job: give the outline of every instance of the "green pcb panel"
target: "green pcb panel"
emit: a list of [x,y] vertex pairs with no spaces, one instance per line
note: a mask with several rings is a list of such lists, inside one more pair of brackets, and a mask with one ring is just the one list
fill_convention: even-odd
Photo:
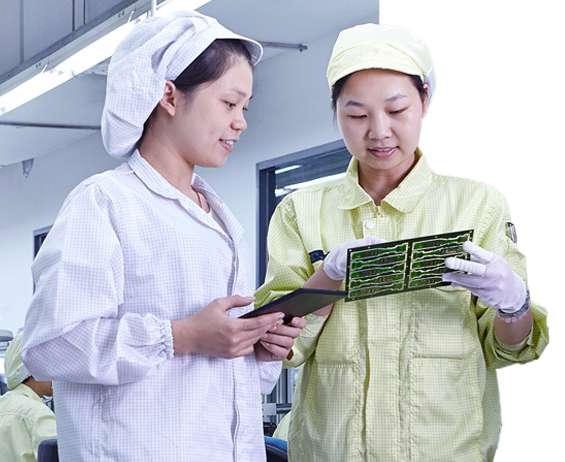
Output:
[[347,296],[345,300],[350,301],[410,291],[441,286],[450,284],[442,281],[442,274],[453,271],[445,267],[444,262],[446,257],[457,257],[463,259],[469,259],[469,254],[463,250],[462,245],[466,240],[472,240],[473,230],[453,232],[353,248],[348,250],[347,272],[346,279]]

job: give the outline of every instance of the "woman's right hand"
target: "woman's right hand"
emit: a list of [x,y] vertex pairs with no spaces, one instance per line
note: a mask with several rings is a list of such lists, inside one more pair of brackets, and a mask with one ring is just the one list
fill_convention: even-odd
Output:
[[230,318],[228,312],[231,308],[246,306],[253,302],[254,298],[235,295],[214,300],[199,312],[187,318],[171,321],[174,351],[175,355],[197,353],[214,357],[233,358],[254,353],[254,346],[266,333],[282,323],[283,313],[273,313],[246,319]]
[[358,247],[377,244],[385,242],[385,240],[375,237],[370,236],[362,239],[352,240],[337,246],[330,251],[325,258],[323,264],[323,270],[327,277],[335,281],[340,281],[346,278],[347,254],[348,249]]
[[[347,249],[386,242],[382,239],[374,237],[366,237],[366,238],[348,241],[333,248],[326,256],[323,263],[307,281],[303,286],[307,288],[314,288],[334,290],[338,290],[346,276],[347,256]],[[322,317],[327,317],[333,308],[333,304],[321,308],[313,313]]]

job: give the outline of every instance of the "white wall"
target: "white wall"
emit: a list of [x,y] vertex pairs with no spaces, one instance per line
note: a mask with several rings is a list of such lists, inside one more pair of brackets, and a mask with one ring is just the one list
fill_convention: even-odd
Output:
[[89,136],[60,152],[36,159],[31,173],[28,178],[23,178],[21,164],[16,164],[0,169],[0,327],[15,332],[23,325],[26,310],[31,298],[32,290],[32,283],[30,267],[33,257],[33,231],[52,224],[56,214],[68,192],[83,179],[93,174],[117,165],[110,156],[104,155],[100,135]]
[[512,367],[500,371],[503,418],[503,429],[497,462],[548,461],[563,460],[562,436],[564,404],[563,357],[565,353],[564,329],[565,315],[560,288],[563,283],[561,264],[565,259],[562,234],[565,226],[562,209],[565,189],[563,184],[564,150],[561,138],[565,121],[564,48],[565,42],[564,13],[562,3],[549,0],[530,1],[518,0],[483,0],[448,2],[441,0],[380,0],[381,23],[402,25],[417,33],[429,44],[436,65],[438,88],[425,124],[421,144],[433,167],[444,173],[473,178],[496,185],[506,196],[510,204],[521,250],[528,256],[529,284],[533,298],[548,308],[551,343],[540,360],[525,367]]

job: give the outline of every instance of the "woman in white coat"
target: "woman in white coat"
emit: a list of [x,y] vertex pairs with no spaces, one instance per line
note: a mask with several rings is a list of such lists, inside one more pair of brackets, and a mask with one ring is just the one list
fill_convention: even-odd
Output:
[[279,313],[246,320],[233,318],[251,309],[253,284],[247,269],[241,226],[212,188],[193,171],[195,166],[222,167],[246,126],[244,115],[252,93],[252,69],[263,54],[260,44],[223,28],[215,19],[185,10],[166,17],[155,17],[138,25],[114,53],[109,69],[106,100],[102,121],[102,137],[108,153],[126,161],[119,167],[84,180],[69,194],[32,268],[37,289],[26,319],[24,361],[36,378],[54,381],[60,457],[70,461],[262,461],[265,457],[262,429],[261,393],[270,393],[280,373],[280,360],[286,356],[305,321],[295,318],[290,326],[282,325]]

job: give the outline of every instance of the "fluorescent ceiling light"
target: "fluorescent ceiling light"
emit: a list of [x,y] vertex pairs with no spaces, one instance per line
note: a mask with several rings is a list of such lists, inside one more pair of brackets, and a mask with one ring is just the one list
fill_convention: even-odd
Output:
[[47,65],[42,66],[37,74],[23,82],[13,89],[0,96],[0,115],[7,113],[64,83],[111,56],[115,50],[119,41],[129,33],[136,21],[132,21],[121,26],[77,52],[61,63],[51,68]]
[[[77,51],[61,62],[50,64],[51,56],[30,68],[34,71],[34,75],[0,95],[0,116],[7,113],[64,83],[87,70],[111,57],[118,45],[127,34],[131,31],[135,24],[145,19],[150,15],[149,10],[132,20],[130,15],[126,23],[121,25]],[[157,14],[164,14],[178,10],[197,9],[211,0],[168,0],[157,6]],[[59,50],[53,54],[59,54]]]
[[195,10],[204,5],[210,2],[212,0],[168,0],[163,2],[157,6],[157,12],[163,14],[169,13],[173,11],[182,10]]

